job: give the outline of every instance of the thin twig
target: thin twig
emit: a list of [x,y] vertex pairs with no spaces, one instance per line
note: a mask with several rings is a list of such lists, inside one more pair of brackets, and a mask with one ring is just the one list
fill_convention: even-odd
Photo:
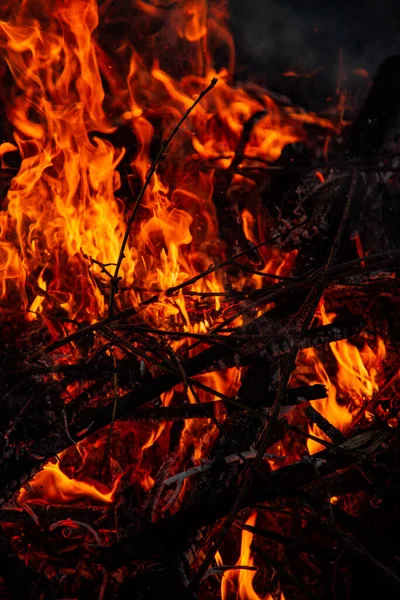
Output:
[[261,243],[244,250],[216,265],[212,265],[207,269],[201,273],[186,280],[180,284],[169,288],[160,294],[156,294],[140,303],[137,307],[132,306],[116,313],[108,316],[101,320],[81,328],[74,332],[41,348],[30,355],[31,360],[37,359],[47,353],[51,352],[79,339],[90,333],[101,330],[111,323],[132,317],[152,304],[160,302],[164,299],[172,296],[179,291],[198,282],[198,281],[219,270],[233,263],[244,256],[281,238],[302,227],[306,223],[303,220],[301,223]]
[[[216,466],[220,466],[221,462],[228,464],[235,462],[243,462],[243,459],[247,460],[251,460],[255,458],[257,454],[255,448],[247,451],[241,452],[240,456],[237,454],[233,454],[226,457],[212,460],[205,460],[200,465],[191,467],[191,468],[183,472],[178,473],[170,477],[164,481],[164,485],[167,486],[182,481],[191,476],[210,470]],[[264,453],[264,460],[284,460],[288,457],[273,455],[274,454]]]
[[114,367],[115,371],[113,377],[113,406],[111,422],[109,427],[106,444],[99,472],[100,474],[99,478],[101,482],[104,469],[108,459],[111,447],[111,443],[113,431],[117,408],[118,396],[118,375],[116,371],[117,367],[115,352],[112,352]]
[[109,304],[109,315],[113,313],[114,298],[118,291],[119,275],[121,265],[125,255],[124,253],[129,237],[131,228],[143,197],[159,163],[173,138],[177,133],[184,122],[189,116],[196,106],[200,103],[204,96],[214,88],[218,81],[217,78],[213,78],[210,84],[202,91],[194,102],[187,110],[166,140],[162,141],[160,149],[152,164],[142,187],[135,202],[132,212],[127,224],[116,265],[113,277],[111,280],[111,288]]

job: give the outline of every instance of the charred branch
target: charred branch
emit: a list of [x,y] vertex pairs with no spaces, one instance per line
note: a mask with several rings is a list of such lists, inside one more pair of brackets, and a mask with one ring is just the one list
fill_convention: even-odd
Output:
[[[145,528],[138,534],[110,548],[105,549],[100,552],[100,560],[113,568],[131,561],[139,556],[150,555],[159,550],[160,540],[164,540],[169,553],[177,544],[178,548],[184,541],[176,536],[176,531],[184,532],[184,537],[189,538],[200,528],[210,524],[223,517],[229,512],[237,493],[236,485],[213,494],[208,493],[201,496],[201,500],[189,504],[175,515],[158,521],[149,528]],[[318,479],[312,464],[308,461],[296,463],[287,467],[283,467],[256,480],[246,495],[243,506],[249,506],[262,502],[271,501],[281,495],[294,496],[304,486],[309,485]],[[354,458],[344,453],[333,453],[329,450],[325,450],[314,455],[313,459],[318,465],[322,478],[330,475],[336,471],[348,467],[354,463]],[[347,443],[353,448],[363,449],[364,456],[368,457],[368,442],[374,452],[376,448],[370,436],[366,447],[366,435],[360,434],[358,442],[356,438]],[[379,443],[383,443],[387,436],[382,437],[382,433],[377,433]],[[170,534],[175,531],[175,536]]]

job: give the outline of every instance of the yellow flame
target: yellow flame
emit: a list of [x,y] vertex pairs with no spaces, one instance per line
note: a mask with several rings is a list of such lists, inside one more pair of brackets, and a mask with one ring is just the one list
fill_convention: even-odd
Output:
[[[253,581],[256,575],[256,571],[241,569],[236,570],[230,570],[224,573],[221,582],[221,596],[222,600],[272,600],[271,594],[262,597],[254,590]],[[239,566],[254,566],[254,559],[251,552],[251,545],[254,534],[243,529],[242,534],[240,555],[236,565]],[[258,513],[254,512],[246,521],[246,525],[255,526]],[[222,566],[223,562],[221,555],[218,551],[216,557],[217,565]],[[283,593],[281,593],[280,600],[285,600]]]
[[[333,425],[345,434],[349,430],[355,417],[354,408],[363,406],[378,390],[378,372],[385,356],[385,346],[383,341],[379,336],[376,341],[376,349],[372,348],[367,341],[363,341],[361,350],[349,340],[342,340],[330,343],[330,348],[336,361],[336,371],[334,375],[329,376],[316,351],[312,349],[305,350],[299,353],[296,372],[294,380],[308,384],[322,383],[327,387],[328,393],[327,398],[313,402],[313,406]],[[326,312],[325,306],[322,301],[316,316],[320,323],[324,325],[333,322],[337,314]],[[313,453],[322,449],[321,444],[312,440],[308,440],[308,449]],[[310,431],[315,435],[324,437],[317,427],[313,426]]]
[[19,497],[23,502],[43,502],[57,504],[66,504],[89,499],[95,504],[111,504],[114,500],[120,477],[116,478],[111,490],[101,483],[93,481],[81,481],[69,477],[61,470],[58,462],[48,464],[33,478],[28,487],[21,490]]

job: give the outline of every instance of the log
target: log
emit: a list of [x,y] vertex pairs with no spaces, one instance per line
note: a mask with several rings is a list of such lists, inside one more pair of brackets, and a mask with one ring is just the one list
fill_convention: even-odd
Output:
[[394,55],[385,60],[380,66],[374,80],[373,85],[358,116],[352,125],[347,139],[345,153],[348,158],[368,158],[376,156],[382,147],[391,128],[399,114],[400,106],[400,55]]

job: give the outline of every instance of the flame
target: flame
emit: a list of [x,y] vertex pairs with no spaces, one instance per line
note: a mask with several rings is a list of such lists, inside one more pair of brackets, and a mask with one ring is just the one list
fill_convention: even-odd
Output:
[[[360,336],[361,348],[346,339],[330,343],[330,349],[336,362],[336,373],[329,375],[316,350],[310,349],[300,352],[297,361],[297,368],[293,381],[301,382],[309,384],[322,383],[327,387],[328,394],[326,399],[314,401],[313,405],[331,424],[344,433],[348,432],[357,414],[355,409],[364,407],[379,389],[379,381],[378,374],[386,353],[384,341],[378,336],[374,349],[367,341]],[[336,314],[326,312],[325,306],[322,301],[316,314],[317,320],[323,325],[334,322]],[[322,449],[321,444],[312,440],[308,440],[308,448],[312,453]],[[311,433],[320,437],[326,437],[316,426],[311,426]]]
[[[150,68],[146,66],[131,43],[125,42],[116,50],[118,57],[128,56],[129,71],[124,72],[99,44],[95,35],[100,22],[96,0],[42,1],[40,16],[30,0],[26,0],[12,10],[8,21],[0,21],[0,46],[16,84],[6,102],[9,120],[14,128],[14,138],[22,159],[20,170],[13,180],[7,198],[7,211],[1,214],[1,283],[3,310],[25,314],[41,313],[50,316],[64,311],[70,319],[92,322],[106,313],[105,289],[111,285],[100,265],[116,263],[124,231],[124,207],[118,196],[121,181],[118,169],[126,150],[115,147],[105,138],[117,129],[112,114],[119,110],[137,142],[137,151],[130,165],[133,180],[143,183],[149,165],[154,126],[145,114],[155,113],[166,132],[191,105],[195,96],[216,73],[220,80],[215,92],[203,101],[182,129],[179,141],[173,141],[162,173],[155,176],[144,199],[142,213],[126,250],[121,272],[123,292],[117,298],[120,307],[142,301],[143,293],[134,289],[165,289],[195,275],[210,263],[208,248],[219,243],[213,200],[213,171],[203,172],[199,160],[227,154],[233,156],[245,122],[252,114],[266,108],[266,115],[254,128],[246,152],[270,160],[278,158],[284,145],[307,138],[301,121],[319,118],[284,112],[265,94],[259,100],[228,83],[231,74],[224,68],[217,74],[212,66],[212,57],[207,54],[207,71],[204,76],[190,74],[179,81],[163,70],[156,55]],[[202,48],[207,30],[207,4],[205,0],[187,0],[172,12],[171,20],[179,37]],[[187,325],[189,318],[184,299],[167,300],[147,310],[148,318],[156,317],[159,325],[181,310]],[[214,273],[197,284],[199,291],[223,291],[222,283]],[[212,16],[212,27],[217,27],[216,17],[222,19],[218,31],[226,43],[229,37],[223,27],[223,10]],[[47,294],[38,294],[34,274],[39,266],[41,270],[39,288]],[[204,70],[204,59],[197,58],[192,73]],[[144,3],[137,3],[150,19],[153,11]],[[182,162],[182,145],[186,148],[188,159]],[[105,94],[102,78],[107,80],[110,91]],[[10,302],[16,291],[20,305]],[[92,277],[86,276],[89,265]]]
[[[144,195],[125,250],[115,309],[136,306],[152,294],[178,285],[206,270],[211,263],[227,259],[227,249],[220,240],[217,215],[213,199],[215,169],[228,168],[240,142],[245,121],[264,110],[265,116],[254,125],[244,155],[274,162],[287,144],[307,140],[306,123],[313,123],[332,133],[336,130],[330,121],[291,107],[281,107],[261,88],[256,94],[232,83],[235,58],[233,40],[226,26],[228,16],[225,4],[193,0],[157,5],[135,0],[135,23],[126,23],[135,31],[108,45],[108,24],[119,21],[118,2],[98,6],[97,0],[26,0],[5,4],[0,23],[0,49],[14,82],[11,88],[0,94],[14,137],[0,146],[1,165],[6,164],[8,153],[18,151],[22,164],[12,181],[0,219],[0,281],[1,319],[9,319],[18,327],[43,327],[53,339],[75,331],[78,323],[93,323],[107,314],[111,283],[107,272],[117,262],[132,202],[127,189],[136,197],[145,180],[159,136],[166,138],[212,77],[218,76],[218,85],[199,104],[177,133]],[[218,294],[225,292],[223,273],[217,272],[205,276],[185,291],[209,295],[195,301],[182,290],[172,297],[165,296],[140,312],[144,322],[163,330],[203,334],[224,320],[224,306]],[[115,424],[114,432],[122,446],[134,445],[131,456],[122,459],[121,470],[132,470],[131,478],[145,491],[152,487],[157,466],[168,446],[170,425],[139,433],[137,424]],[[57,465],[48,464],[32,483],[36,497],[64,503],[80,496],[104,503],[114,495],[89,479],[99,472],[89,460],[84,481],[69,479]],[[204,457],[217,432],[212,420],[186,422],[178,444],[181,466]],[[249,193],[253,200],[242,210],[242,228],[247,239],[254,244],[264,240],[268,233],[261,218],[262,202],[253,189],[253,182],[243,174],[234,176],[232,184]],[[258,252],[262,263],[257,269],[265,274],[289,275],[297,253],[264,247]],[[229,369],[222,373],[203,375],[200,380],[223,394],[234,395],[240,385],[241,369]],[[234,289],[257,289],[266,282],[262,277],[248,274],[231,284]],[[72,345],[57,356],[61,362],[75,360],[82,350]],[[182,393],[183,385],[161,397],[166,406]],[[195,399],[189,389],[188,401],[210,401],[212,396],[199,390]],[[188,340],[168,341],[175,351],[188,348]],[[227,60],[216,68],[213,56],[219,48]],[[120,131],[127,133],[123,144],[117,142]],[[69,394],[79,393],[80,385],[69,387]],[[106,447],[104,433],[97,451]],[[152,35],[154,26],[158,27],[157,36]],[[203,348],[200,344],[189,356]]]
[[57,504],[66,504],[89,499],[95,504],[109,504],[113,503],[120,478],[116,478],[111,490],[104,485],[96,481],[80,481],[76,479],[68,477],[60,468],[58,461],[57,463],[49,463],[32,479],[27,488],[23,488],[19,495],[19,500],[23,502],[39,502]]
[[[241,569],[236,570],[229,570],[224,573],[221,582],[221,596],[222,600],[256,600],[272,600],[272,595],[268,594],[262,598],[254,589],[253,582],[257,571]],[[254,566],[254,559],[251,552],[251,545],[254,534],[243,529],[242,534],[240,557],[236,563],[237,566]],[[246,525],[255,526],[258,513],[254,512],[246,521]],[[218,551],[215,557],[218,566],[223,566],[223,561],[221,555]],[[283,593],[281,593],[280,600],[285,600]]]

